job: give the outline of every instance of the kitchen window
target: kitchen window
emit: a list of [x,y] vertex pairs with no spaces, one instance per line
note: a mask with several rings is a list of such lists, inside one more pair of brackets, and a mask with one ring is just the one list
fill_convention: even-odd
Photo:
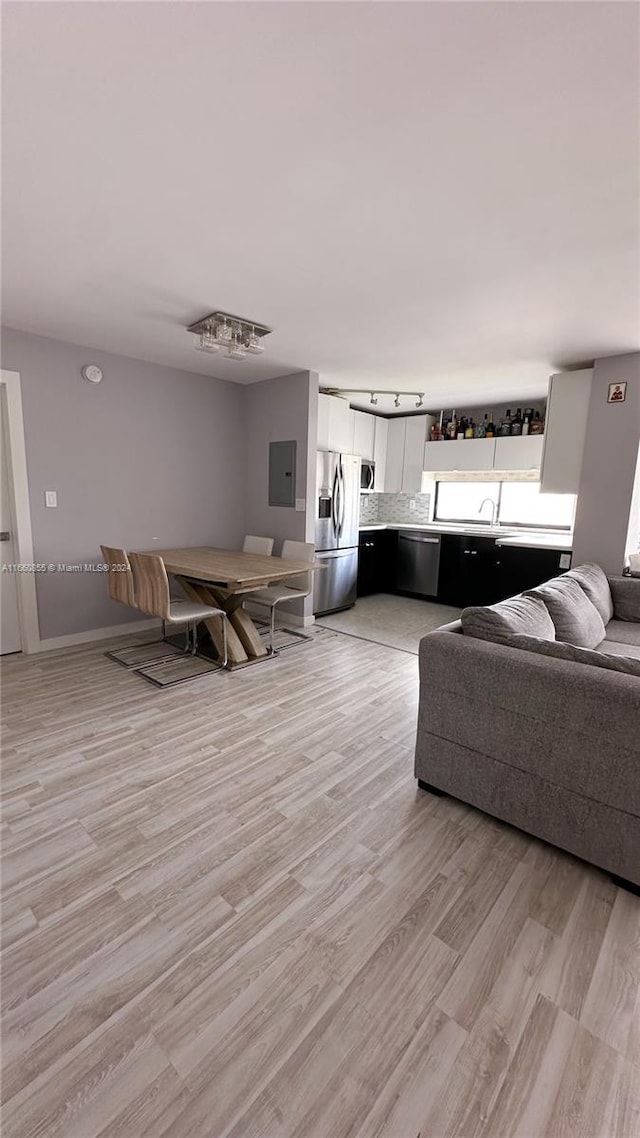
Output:
[[576,496],[572,494],[550,494],[540,493],[540,483],[508,481],[502,482],[447,481],[437,483],[435,511],[435,521],[465,522],[474,524],[491,523],[493,509],[498,524],[510,527],[523,527],[571,531],[575,514]]

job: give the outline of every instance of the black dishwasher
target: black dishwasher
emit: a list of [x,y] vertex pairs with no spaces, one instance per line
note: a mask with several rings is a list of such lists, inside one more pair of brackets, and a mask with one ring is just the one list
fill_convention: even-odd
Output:
[[395,567],[395,588],[397,592],[429,597],[435,597],[438,589],[440,554],[440,535],[418,531],[406,531],[400,530],[398,534]]

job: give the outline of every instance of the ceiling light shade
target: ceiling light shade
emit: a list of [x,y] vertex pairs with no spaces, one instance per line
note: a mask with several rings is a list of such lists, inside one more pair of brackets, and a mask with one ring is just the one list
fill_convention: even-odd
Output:
[[249,353],[257,355],[262,353],[264,350],[264,346],[259,343],[259,338],[253,330],[250,336],[246,346]]
[[226,357],[237,360],[245,360],[248,354],[259,355],[264,351],[262,338],[272,332],[270,328],[252,321],[220,311],[216,311],[187,327],[187,331],[197,336],[196,347],[200,351],[215,352],[219,346],[227,348]]
[[211,329],[207,328],[202,330],[194,346],[198,350],[209,353],[214,353],[218,351],[218,345],[217,345],[214,332]]

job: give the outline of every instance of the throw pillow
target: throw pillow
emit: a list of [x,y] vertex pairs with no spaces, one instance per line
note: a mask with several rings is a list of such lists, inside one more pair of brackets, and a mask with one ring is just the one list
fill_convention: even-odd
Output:
[[601,616],[577,581],[565,575],[551,580],[525,596],[535,596],[543,600],[555,626],[555,639],[581,647],[593,649],[605,638],[605,627]]
[[623,621],[640,622],[640,578],[628,576],[610,578],[610,585],[613,601],[615,619]]
[[613,618],[614,608],[608,578],[600,566],[594,563],[587,563],[570,570],[566,576],[577,580],[591,602],[598,611],[605,625]]
[[640,679],[640,660],[620,655],[608,655],[559,641],[550,641],[525,635],[514,635],[511,639],[510,646],[572,662],[585,664],[634,676]]
[[476,638],[505,644],[515,633],[527,633],[528,635],[551,640],[555,638],[554,625],[544,602],[536,597],[519,595],[490,606],[469,607],[463,610],[461,617],[463,633]]

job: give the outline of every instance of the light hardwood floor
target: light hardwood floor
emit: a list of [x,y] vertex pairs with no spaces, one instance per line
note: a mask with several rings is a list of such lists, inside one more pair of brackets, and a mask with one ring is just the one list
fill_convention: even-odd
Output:
[[314,640],[260,666],[160,692],[103,657],[104,644],[7,662],[4,667],[4,793],[3,1138],[381,1138],[634,1138],[638,1135],[640,902],[598,871],[452,800],[418,792],[411,773],[418,661],[407,654],[321,629]]

